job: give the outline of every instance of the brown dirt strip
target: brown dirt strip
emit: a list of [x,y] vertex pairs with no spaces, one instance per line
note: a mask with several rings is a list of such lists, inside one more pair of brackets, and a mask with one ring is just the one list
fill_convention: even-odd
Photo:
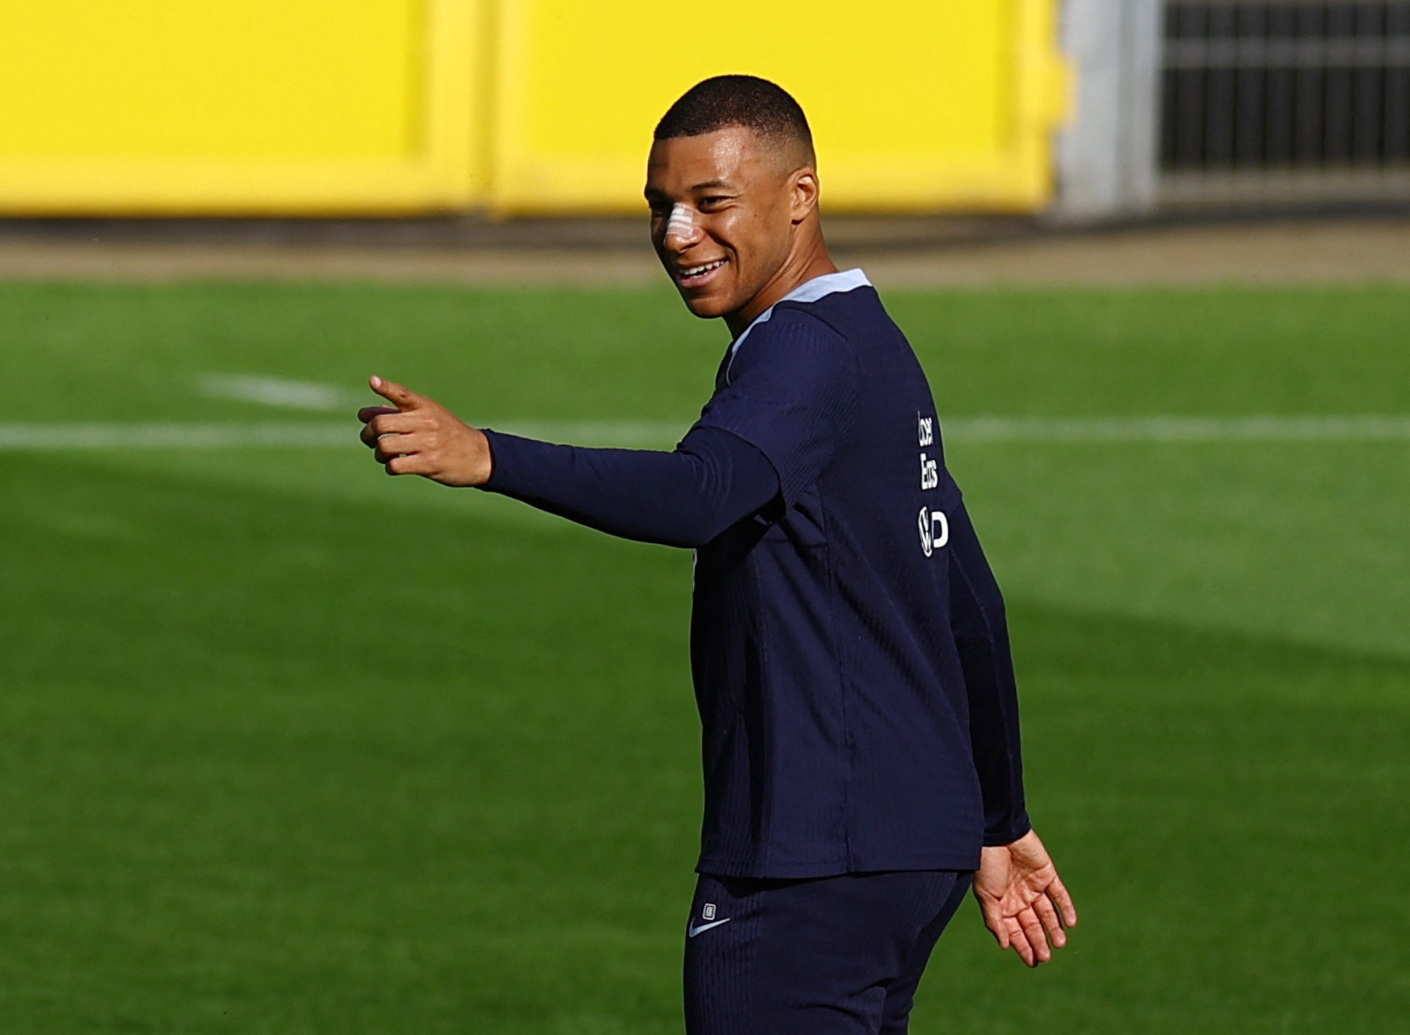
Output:
[[[1091,230],[1044,229],[1031,224],[976,224],[953,220],[834,220],[828,232],[839,264],[863,266],[878,284],[898,286],[978,286],[998,284],[1103,285],[1410,281],[1410,213],[1369,217],[1170,224]],[[344,235],[296,228],[270,234],[242,232],[238,223],[191,233],[124,229],[122,223],[101,223],[80,232],[11,221],[0,228],[0,280],[77,279],[120,281],[313,279],[480,284],[549,283],[591,285],[647,283],[662,276],[639,224],[613,221],[594,224],[544,223],[449,235],[367,223]]]

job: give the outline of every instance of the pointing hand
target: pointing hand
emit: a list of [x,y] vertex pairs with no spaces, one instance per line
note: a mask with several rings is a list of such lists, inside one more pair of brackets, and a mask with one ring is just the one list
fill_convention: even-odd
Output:
[[389,475],[415,474],[450,486],[478,486],[488,481],[492,470],[492,459],[487,438],[481,431],[462,422],[440,404],[399,384],[374,376],[369,380],[370,388],[392,405],[366,406],[357,412],[362,425],[361,439],[374,453]]

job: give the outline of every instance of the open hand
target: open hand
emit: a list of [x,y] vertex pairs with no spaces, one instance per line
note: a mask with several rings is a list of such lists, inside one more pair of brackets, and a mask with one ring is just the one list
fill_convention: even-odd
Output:
[[372,390],[393,404],[364,407],[357,412],[362,423],[361,440],[373,450],[389,475],[415,474],[450,486],[478,486],[488,481],[492,470],[492,459],[487,438],[483,432],[464,423],[440,404],[399,384],[374,376],[368,381]]
[[980,904],[986,925],[996,938],[1001,949],[1013,948],[1028,966],[1033,967],[1052,958],[1052,950],[1064,946],[1067,940],[1066,929],[1076,924],[1078,917],[1070,897],[1037,833],[1031,831],[1007,846],[983,848],[980,868],[975,876],[974,893]]

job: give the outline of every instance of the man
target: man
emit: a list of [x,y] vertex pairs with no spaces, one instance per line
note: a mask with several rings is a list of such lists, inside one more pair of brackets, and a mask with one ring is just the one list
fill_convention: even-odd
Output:
[[935,407],[923,371],[860,269],[840,273],[829,257],[818,217],[819,188],[810,133],[797,102],[774,84],[748,76],[722,76],[699,83],[674,104],[656,128],[645,189],[655,250],[692,314],[724,320],[733,338],[700,418],[673,452],[579,449],[471,428],[429,398],[374,376],[370,385],[392,405],[361,409],[362,437],[388,471],[499,492],[613,534],[697,549],[690,658],[702,723],[706,797],[698,882],[687,931],[685,981],[687,1031],[699,1035],[895,1035],[906,1031],[914,992],[933,946],[972,883],[987,926],[1031,967],[1051,958],[1077,914],[1024,810],[1016,698],[1002,603],[956,485],[945,469]]

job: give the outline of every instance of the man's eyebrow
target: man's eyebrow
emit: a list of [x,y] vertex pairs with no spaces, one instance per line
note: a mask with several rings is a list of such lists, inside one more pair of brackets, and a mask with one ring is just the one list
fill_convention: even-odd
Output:
[[[695,184],[688,188],[686,192],[692,194],[715,189],[735,190],[736,188],[726,181],[716,179]],[[668,198],[668,193],[648,184],[644,191],[644,195],[649,201],[653,198]]]

